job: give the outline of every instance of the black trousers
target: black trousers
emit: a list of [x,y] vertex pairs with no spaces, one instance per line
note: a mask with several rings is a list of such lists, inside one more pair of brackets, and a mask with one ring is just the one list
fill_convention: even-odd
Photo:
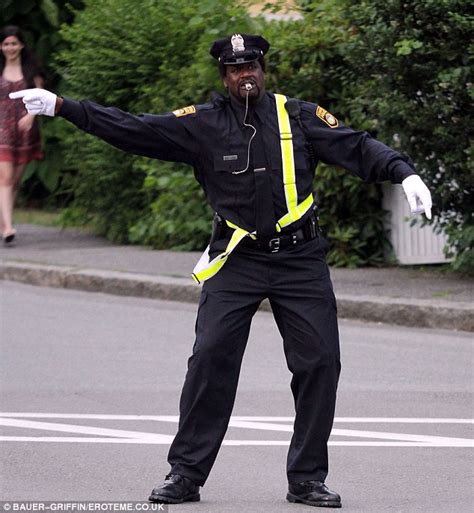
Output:
[[241,364],[249,333],[252,318],[264,297],[269,299],[277,325],[282,336],[287,364],[292,374],[291,388],[294,397],[296,414],[293,434],[287,458],[287,475],[290,483],[312,480],[325,480],[328,470],[327,443],[333,423],[337,386],[340,370],[340,359],[336,304],[326,260],[327,242],[320,237],[274,254],[248,247],[238,247],[218,274],[204,283],[196,323],[196,338],[180,401],[180,418],[178,432],[170,448],[168,459],[172,472],[186,476],[202,486],[208,477],[227,429],[234,403]]

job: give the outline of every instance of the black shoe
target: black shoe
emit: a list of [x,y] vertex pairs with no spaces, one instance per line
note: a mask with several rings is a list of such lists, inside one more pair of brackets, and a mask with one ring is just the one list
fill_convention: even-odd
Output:
[[323,482],[319,481],[312,480],[294,484],[289,484],[289,488],[287,496],[287,501],[294,503],[302,503],[307,505],[325,507],[338,508],[342,508],[341,498],[338,494],[328,489]]
[[16,233],[16,230],[13,230],[7,234],[4,234],[3,237],[3,241],[5,245],[9,245],[10,244],[14,241]]
[[152,502],[156,502],[170,504],[177,504],[189,501],[193,502],[200,500],[199,487],[190,478],[176,474],[167,475],[163,484],[153,489],[153,490],[148,500]]

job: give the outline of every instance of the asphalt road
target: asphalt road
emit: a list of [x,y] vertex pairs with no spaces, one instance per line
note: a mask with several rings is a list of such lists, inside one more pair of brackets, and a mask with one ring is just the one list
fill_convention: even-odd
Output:
[[[35,287],[5,282],[1,286],[1,436],[1,500],[53,500],[128,501],[143,500],[169,470],[166,460],[168,445],[176,429],[179,394],[193,340],[195,305]],[[343,371],[330,450],[330,474],[326,483],[342,495],[344,511],[370,513],[397,512],[444,513],[473,511],[473,453],[473,354],[471,333],[409,328],[344,321],[341,325]],[[255,318],[245,359],[231,427],[199,503],[174,506],[169,511],[208,513],[317,511],[309,507],[285,502],[286,489],[285,462],[293,412],[288,373],[284,360],[281,341],[270,313],[259,312]]]

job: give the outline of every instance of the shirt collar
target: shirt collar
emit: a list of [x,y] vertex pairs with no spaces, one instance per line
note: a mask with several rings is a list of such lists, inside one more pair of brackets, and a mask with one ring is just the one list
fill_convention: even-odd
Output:
[[[255,114],[258,119],[263,124],[268,113],[270,102],[269,95],[266,91],[260,100],[259,99],[257,103],[249,104],[249,114],[248,118],[254,117]],[[241,103],[229,95],[231,107],[235,114],[239,122],[243,123],[245,112],[245,103]]]

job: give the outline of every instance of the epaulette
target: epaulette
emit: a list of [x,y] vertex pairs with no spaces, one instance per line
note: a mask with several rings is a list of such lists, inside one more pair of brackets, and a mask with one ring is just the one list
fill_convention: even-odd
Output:
[[230,101],[227,97],[215,92],[211,92],[211,99],[208,103],[187,106],[173,111],[172,113],[177,117],[188,116],[186,115],[195,114],[201,112],[213,110],[221,107]]
[[304,110],[312,115],[314,115],[331,128],[336,128],[339,126],[339,122],[337,118],[325,109],[319,105],[308,102],[300,102]]

